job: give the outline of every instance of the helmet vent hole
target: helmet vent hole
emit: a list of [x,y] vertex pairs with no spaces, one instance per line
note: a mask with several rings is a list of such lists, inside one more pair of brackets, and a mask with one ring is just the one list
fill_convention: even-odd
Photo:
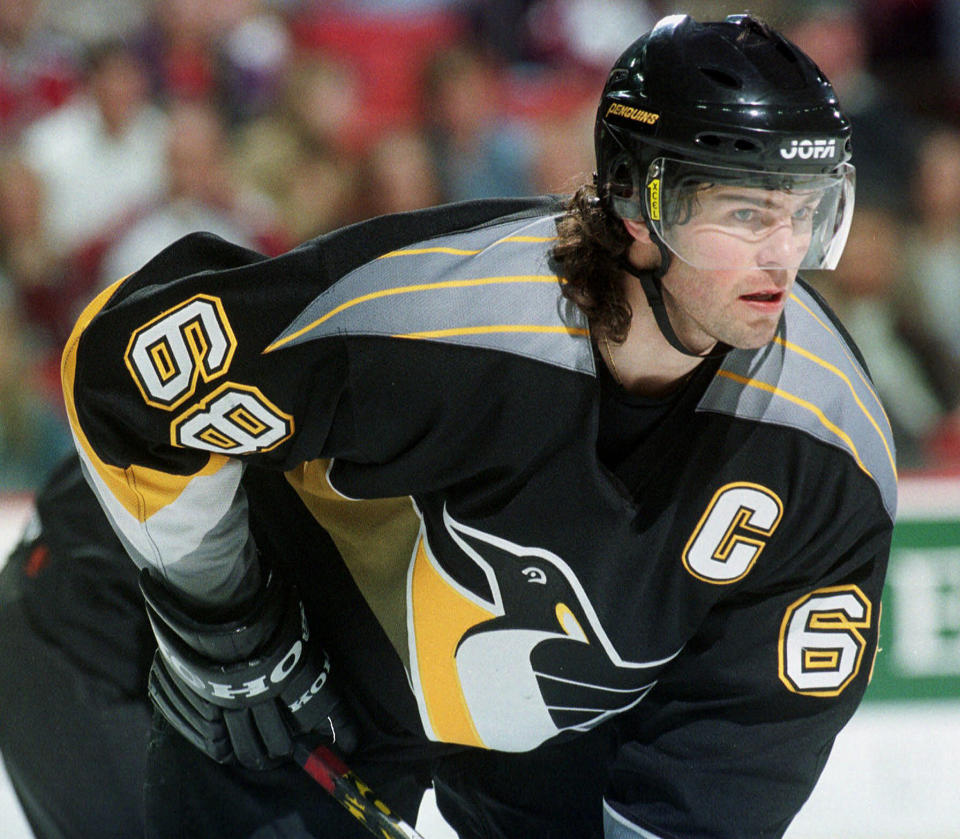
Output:
[[700,147],[727,154],[732,152],[741,153],[757,153],[762,151],[762,145],[748,138],[720,134],[712,133],[702,133],[696,136],[695,141]]
[[736,90],[741,89],[742,85],[741,80],[735,76],[720,68],[700,66],[699,68],[700,72],[716,84],[729,89]]

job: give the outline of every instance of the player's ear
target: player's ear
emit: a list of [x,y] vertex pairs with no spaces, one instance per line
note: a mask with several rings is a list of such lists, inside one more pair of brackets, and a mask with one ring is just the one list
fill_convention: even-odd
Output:
[[641,219],[621,219],[631,237],[643,244],[652,244],[650,233],[645,222]]

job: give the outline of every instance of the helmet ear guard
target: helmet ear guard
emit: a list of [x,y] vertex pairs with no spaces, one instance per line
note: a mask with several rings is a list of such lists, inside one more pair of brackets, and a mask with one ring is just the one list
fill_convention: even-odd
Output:
[[611,161],[606,179],[602,178],[603,194],[616,215],[624,219],[637,220],[644,219],[643,189],[641,176],[636,158],[627,151],[623,151]]
[[637,159],[624,150],[612,160],[607,177],[603,179],[598,178],[598,192],[600,199],[620,218],[645,223],[653,243],[658,249],[660,256],[660,264],[652,270],[638,270],[624,257],[620,267],[638,280],[661,332],[671,346],[686,355],[706,358],[723,356],[731,349],[725,345],[721,345],[705,355],[693,352],[682,343],[674,330],[666,311],[660,280],[668,269],[673,255],[659,236],[651,221],[644,199],[644,188]]

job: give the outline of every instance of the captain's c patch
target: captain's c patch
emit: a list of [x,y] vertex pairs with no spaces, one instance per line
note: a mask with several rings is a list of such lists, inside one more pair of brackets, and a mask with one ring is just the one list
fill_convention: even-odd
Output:
[[743,578],[752,568],[779,524],[783,511],[782,502],[776,494],[764,486],[747,482],[736,482],[722,486],[714,495],[684,548],[682,558],[684,566],[690,574],[702,581],[717,584],[730,584]]

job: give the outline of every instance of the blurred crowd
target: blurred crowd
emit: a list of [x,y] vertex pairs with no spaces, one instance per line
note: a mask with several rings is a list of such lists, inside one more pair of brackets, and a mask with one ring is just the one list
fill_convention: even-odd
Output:
[[[663,15],[684,10],[704,20],[743,10],[738,4],[711,0],[232,0],[0,0],[0,491],[31,491],[70,444],[62,409],[58,370],[60,352],[80,309],[99,289],[139,267],[167,244],[193,230],[207,230],[272,256],[318,234],[369,216],[475,197],[570,191],[591,176],[593,114],[606,71],[626,44]],[[748,6],[801,45],[825,70],[853,121],[858,207],[846,253],[837,272],[810,277],[833,304],[862,349],[895,428],[902,470],[960,470],[960,2],[948,0],[762,0]]]

